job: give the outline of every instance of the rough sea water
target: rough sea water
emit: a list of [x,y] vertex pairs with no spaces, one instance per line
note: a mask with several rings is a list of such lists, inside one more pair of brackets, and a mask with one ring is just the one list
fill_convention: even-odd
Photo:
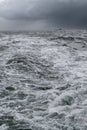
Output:
[[1,32],[0,35],[0,130],[87,130],[87,31],[77,30],[61,30],[56,31],[48,32],[25,32],[21,33],[21,32],[17,33]]

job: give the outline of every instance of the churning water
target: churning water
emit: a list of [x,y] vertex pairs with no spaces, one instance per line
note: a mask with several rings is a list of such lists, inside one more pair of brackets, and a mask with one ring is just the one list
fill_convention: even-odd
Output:
[[87,130],[87,31],[74,31],[67,30],[69,31],[58,30],[60,31],[48,32],[40,32],[18,33],[0,33],[0,130]]

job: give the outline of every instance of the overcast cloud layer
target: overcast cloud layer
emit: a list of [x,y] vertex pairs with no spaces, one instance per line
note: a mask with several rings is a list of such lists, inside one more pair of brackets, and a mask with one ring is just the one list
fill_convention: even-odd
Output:
[[59,26],[65,27],[82,28],[87,28],[87,0],[0,0],[0,30],[12,30],[16,29],[20,30],[34,29],[39,29],[57,27],[61,27]]

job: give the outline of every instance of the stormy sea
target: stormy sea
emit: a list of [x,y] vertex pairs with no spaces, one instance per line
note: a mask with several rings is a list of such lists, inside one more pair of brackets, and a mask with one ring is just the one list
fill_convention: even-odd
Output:
[[20,32],[0,32],[0,130],[87,130],[87,30],[64,30],[60,29],[55,31],[42,31]]

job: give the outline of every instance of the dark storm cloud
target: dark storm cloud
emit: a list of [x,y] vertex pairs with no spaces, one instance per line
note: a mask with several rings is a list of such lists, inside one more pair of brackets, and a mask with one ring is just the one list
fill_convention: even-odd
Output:
[[[15,26],[14,29],[17,25],[18,28],[20,25],[20,29],[22,27],[26,28],[29,27],[29,29],[32,25],[32,28],[39,27],[40,25],[40,28],[45,26],[46,27],[50,25],[54,27],[59,26],[73,27],[86,28],[87,26],[87,13],[86,15],[87,9],[87,1],[85,0],[50,0],[4,0],[4,1],[0,3],[0,17],[4,20],[0,20],[1,26],[5,23],[7,23],[11,25],[11,27]],[[4,25],[7,26],[8,28],[8,25]],[[6,22],[7,21],[9,22]]]
[[55,7],[57,8],[54,7],[54,10],[50,13],[49,20],[51,17],[51,21],[52,19],[53,23],[57,24],[58,23],[64,26],[77,27],[83,28],[87,27],[87,2],[85,1],[79,2],[81,1],[71,1],[73,2],[63,3],[65,4],[60,4],[60,7],[59,8]]

